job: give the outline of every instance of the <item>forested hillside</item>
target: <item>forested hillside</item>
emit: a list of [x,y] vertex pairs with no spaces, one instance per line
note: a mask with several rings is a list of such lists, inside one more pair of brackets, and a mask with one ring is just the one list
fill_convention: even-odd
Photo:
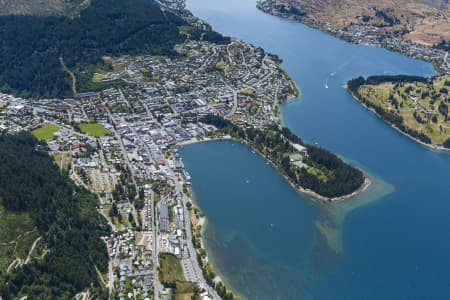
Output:
[[0,135],[0,203],[6,211],[15,212],[23,212],[30,216],[39,233],[45,241],[48,250],[42,258],[33,260],[19,268],[8,273],[4,270],[0,270],[0,295],[4,300],[22,297],[28,294],[28,299],[70,299],[77,293],[89,288],[95,298],[104,298],[104,292],[100,287],[99,279],[96,270],[107,272],[108,258],[106,248],[100,236],[110,233],[104,219],[96,211],[97,200],[96,196],[85,190],[74,185],[67,175],[62,174],[46,153],[35,150],[37,141],[29,134],[14,136]]
[[0,88],[2,92],[10,93],[26,97],[63,97],[71,95],[70,77],[62,68],[60,62],[60,56],[70,70],[83,70],[82,66],[101,63],[101,58],[106,55],[143,54],[141,53],[170,55],[173,51],[173,46],[185,38],[180,34],[178,27],[186,22],[169,12],[162,12],[159,7],[147,0],[92,0],[91,5],[76,18],[70,18],[58,16],[39,17],[18,15],[0,16]]

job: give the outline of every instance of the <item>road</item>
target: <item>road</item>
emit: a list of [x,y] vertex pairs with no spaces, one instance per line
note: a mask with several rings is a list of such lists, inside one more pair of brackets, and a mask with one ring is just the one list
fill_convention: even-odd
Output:
[[[136,191],[136,198],[138,194],[138,187],[136,183],[135,177],[136,177],[135,171],[130,162],[128,156],[128,154],[123,144],[121,137],[117,132],[114,125],[111,129],[118,142],[126,164],[129,171],[130,171],[132,183]],[[116,122],[112,114],[106,104],[107,103],[102,103],[105,105],[107,113],[112,123],[116,124]],[[139,220],[138,215],[134,206],[135,205],[131,205],[130,204],[133,217],[136,222]]]
[[232,116],[236,112],[238,104],[238,92],[236,90],[229,86],[226,87],[232,91],[233,95],[233,104],[232,108],[229,113],[228,113],[224,116],[226,117]]
[[[191,224],[188,210],[187,209],[187,198],[182,189],[182,185],[173,170],[169,168],[169,175],[173,180],[175,184],[175,190],[182,200],[186,234],[186,243],[189,256],[188,260],[198,280],[196,283],[202,288],[208,291],[213,298],[219,300],[221,299],[215,290],[206,283],[201,269],[197,260],[196,251],[193,246],[192,239]],[[156,208],[154,204],[154,192],[151,191],[150,203],[151,207],[153,240],[153,249],[152,254],[154,278],[154,299],[159,299],[159,294],[163,287],[158,279],[158,269],[157,271],[159,249],[158,222],[156,218]],[[118,141],[126,163],[128,168],[130,171],[133,184],[137,187],[135,180],[135,173],[129,160],[128,155],[122,141],[121,137],[113,126],[112,131]],[[139,140],[139,146],[143,147],[149,158],[153,157],[152,153],[148,146],[135,131],[134,127],[129,124],[124,120],[121,121],[128,126]],[[237,91],[233,90],[234,102],[232,113],[236,112],[237,106]],[[107,107],[106,112],[113,123],[116,123],[114,117]],[[147,113],[149,117],[152,116],[149,110],[146,108]],[[136,214],[134,207],[132,205],[134,214]],[[137,214],[134,219],[137,220]]]
[[[152,246],[153,246],[152,256],[154,277],[154,299],[159,299],[159,293],[163,288],[162,284],[159,282],[158,275],[158,270],[157,270],[159,258],[159,247],[158,243],[159,241],[158,234],[159,230],[158,227],[158,223],[156,219],[156,211],[154,203],[154,193],[152,190],[151,194],[150,201],[152,221],[151,224],[152,224],[153,242]],[[142,140],[141,136],[135,131],[134,127],[129,124],[125,121],[123,122],[131,129],[133,133],[139,140],[139,146],[143,147],[149,158],[152,159],[153,155],[146,142]],[[152,118],[152,116],[147,107],[141,103],[145,108],[148,116]],[[120,92],[122,98],[130,105],[128,101],[121,91]]]
[[156,211],[154,203],[155,203],[154,198],[154,194],[152,190],[151,205],[152,220],[153,234],[153,260],[154,282],[154,289],[155,299],[159,299],[159,291],[163,289],[163,288],[158,278],[158,269],[157,271],[159,253],[159,249],[158,240],[159,242],[158,231],[159,233],[158,223],[156,219]]
[[444,63],[447,63],[447,65],[450,69],[450,63],[447,62],[448,56],[449,56],[449,52],[446,52],[445,56],[444,57]]
[[24,264],[28,264],[30,262],[31,256],[36,246],[40,239],[41,241],[42,237],[43,236],[41,236],[37,238],[33,243],[30,249],[26,259],[24,263]]
[[113,263],[111,259],[109,259],[108,268],[108,292],[109,296],[108,299],[111,299],[113,288],[114,283],[113,268]]
[[[203,63],[199,69],[201,69],[205,68],[209,60],[210,59],[218,54],[217,53],[215,46],[214,48],[213,46],[212,51],[213,49],[213,54],[212,54],[207,58],[205,59]],[[198,70],[194,71],[194,72],[198,73]]]
[[125,96],[122,90],[123,89],[119,89],[119,92],[120,96],[125,103],[126,101],[127,106],[131,109],[132,112],[135,116],[136,113],[133,107],[129,102],[127,98]]
[[[159,230],[158,229],[158,223],[156,219],[156,209],[154,203],[155,203],[154,198],[154,193],[152,189],[149,202],[151,209],[150,208],[151,214],[151,222],[153,237],[153,245],[152,243],[153,249],[152,254],[154,277],[154,299],[159,299],[159,291],[163,289],[163,288],[158,278],[158,270],[157,270],[159,259],[158,261],[159,253],[159,249],[158,240],[159,242],[158,234]],[[133,131],[135,135],[139,138],[140,142],[143,146],[149,158],[152,158],[153,156],[148,146],[134,130],[133,126],[129,126]],[[146,105],[139,100],[138,100],[145,109],[148,117],[153,119],[153,116]]]
[[197,260],[196,250],[195,249],[192,242],[192,234],[190,216],[189,212],[187,208],[187,196],[183,193],[182,186],[180,182],[177,178],[175,173],[169,167],[169,173],[175,184],[175,189],[178,195],[180,195],[182,200],[183,211],[185,223],[186,239],[186,243],[189,255],[189,260],[192,266],[194,272],[199,281],[197,283],[199,286],[209,292],[213,299],[221,300],[221,299],[217,292],[204,280],[203,273]]
[[76,97],[77,95],[77,90],[76,85],[77,87],[76,81],[76,77],[73,72],[69,70],[67,66],[65,65],[64,60],[62,56],[60,56],[59,61],[60,59],[60,63],[64,71],[66,71],[70,76],[72,80],[72,87],[71,85],[73,96]]
[[[157,227],[158,223],[156,220],[156,212],[154,204],[154,193],[152,190],[151,194],[150,201],[152,220],[151,225],[152,223],[153,242],[152,261],[153,259],[154,282],[154,291],[155,299],[159,299],[159,291],[162,290],[162,286],[158,279],[158,269],[157,271],[159,251],[158,244],[158,237],[157,233],[159,231]],[[127,124],[129,128],[133,131],[134,135],[138,138],[140,142],[140,146],[142,146],[146,152],[149,158],[151,158],[152,154],[149,148],[146,143],[142,140],[140,135],[136,133],[134,127],[128,124]]]
[[234,43],[230,43],[227,47],[227,53],[230,66],[231,65],[233,65],[233,61],[231,53],[230,48]]

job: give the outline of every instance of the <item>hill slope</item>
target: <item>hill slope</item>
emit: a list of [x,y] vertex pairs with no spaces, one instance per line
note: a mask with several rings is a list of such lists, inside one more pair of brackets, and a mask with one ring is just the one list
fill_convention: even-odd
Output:
[[[46,153],[35,150],[37,142],[30,134],[14,136],[0,135],[0,197],[1,211],[6,210],[6,216],[20,216],[20,220],[16,220],[18,225],[31,222],[45,243],[48,251],[39,258],[28,260],[19,268],[0,269],[0,295],[5,299],[18,299],[26,295],[31,299],[70,299],[77,293],[91,286],[95,299],[103,299],[104,294],[95,267],[102,272],[107,272],[108,257],[106,247],[100,237],[109,233],[106,223],[96,210],[97,197],[86,190],[75,186],[66,174],[62,174],[52,160]],[[29,249],[32,240],[24,244],[22,248]],[[7,223],[1,221],[1,228],[8,230]]]
[[0,16],[0,91],[26,97],[66,97],[71,95],[71,80],[68,74],[64,70],[59,57],[63,58],[66,66],[73,71],[77,69],[81,72],[86,65],[101,63],[101,58],[106,55],[115,56],[130,54],[150,54],[171,55],[175,44],[185,39],[179,32],[178,27],[185,24],[182,19],[168,12],[162,12],[160,8],[146,0],[93,0],[88,8],[82,11],[79,17],[73,18],[54,16],[39,17],[31,16]]
[[450,149],[450,124],[449,111],[448,107],[450,103],[449,93],[450,85],[450,76],[438,76],[430,78],[426,78],[413,76],[371,76],[367,78],[359,77],[348,82],[348,88],[353,94],[362,104],[371,109],[381,118],[388,123],[417,140],[424,143],[439,147],[444,147]]
[[33,15],[37,16],[56,15],[61,15],[70,14],[74,8],[81,4],[87,3],[90,1],[76,0],[0,0],[0,15]]
[[321,23],[329,23],[338,28],[342,29],[352,24],[367,25],[371,25],[379,27],[379,34],[395,32],[399,33],[411,41],[428,45],[436,44],[443,40],[450,41],[450,8],[448,0],[337,0],[275,0],[275,5],[285,11],[303,15],[305,17]]

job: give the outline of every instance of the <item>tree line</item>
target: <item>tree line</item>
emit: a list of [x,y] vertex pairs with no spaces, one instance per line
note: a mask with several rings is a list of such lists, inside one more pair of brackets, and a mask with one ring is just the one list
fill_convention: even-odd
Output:
[[415,82],[419,82],[427,84],[433,81],[429,78],[420,76],[408,75],[376,75],[365,78],[361,76],[348,81],[347,88],[353,93],[357,92],[358,88],[363,85],[376,85],[388,82],[395,83]]

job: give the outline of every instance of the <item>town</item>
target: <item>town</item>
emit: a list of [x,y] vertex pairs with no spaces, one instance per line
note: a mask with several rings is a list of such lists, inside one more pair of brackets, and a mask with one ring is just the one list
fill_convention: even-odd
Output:
[[219,299],[231,293],[215,277],[199,239],[203,218],[193,203],[190,190],[190,177],[177,150],[185,144],[200,141],[217,129],[213,126],[199,122],[199,117],[211,114],[229,118],[238,124],[259,128],[272,124],[278,124],[278,108],[280,103],[298,94],[296,86],[280,68],[278,58],[248,44],[235,40],[226,45],[188,40],[175,48],[177,55],[173,57],[149,56],[129,56],[106,58],[113,68],[112,72],[96,73],[92,80],[104,83],[119,83],[98,92],[83,92],[70,99],[25,99],[0,93],[0,132],[6,133],[31,132],[38,139],[46,142],[46,149],[63,172],[67,172],[76,183],[97,194],[100,201],[98,209],[108,221],[114,233],[103,238],[109,253],[109,272],[103,276],[109,290],[110,299],[183,299],[183,294],[198,299]]

